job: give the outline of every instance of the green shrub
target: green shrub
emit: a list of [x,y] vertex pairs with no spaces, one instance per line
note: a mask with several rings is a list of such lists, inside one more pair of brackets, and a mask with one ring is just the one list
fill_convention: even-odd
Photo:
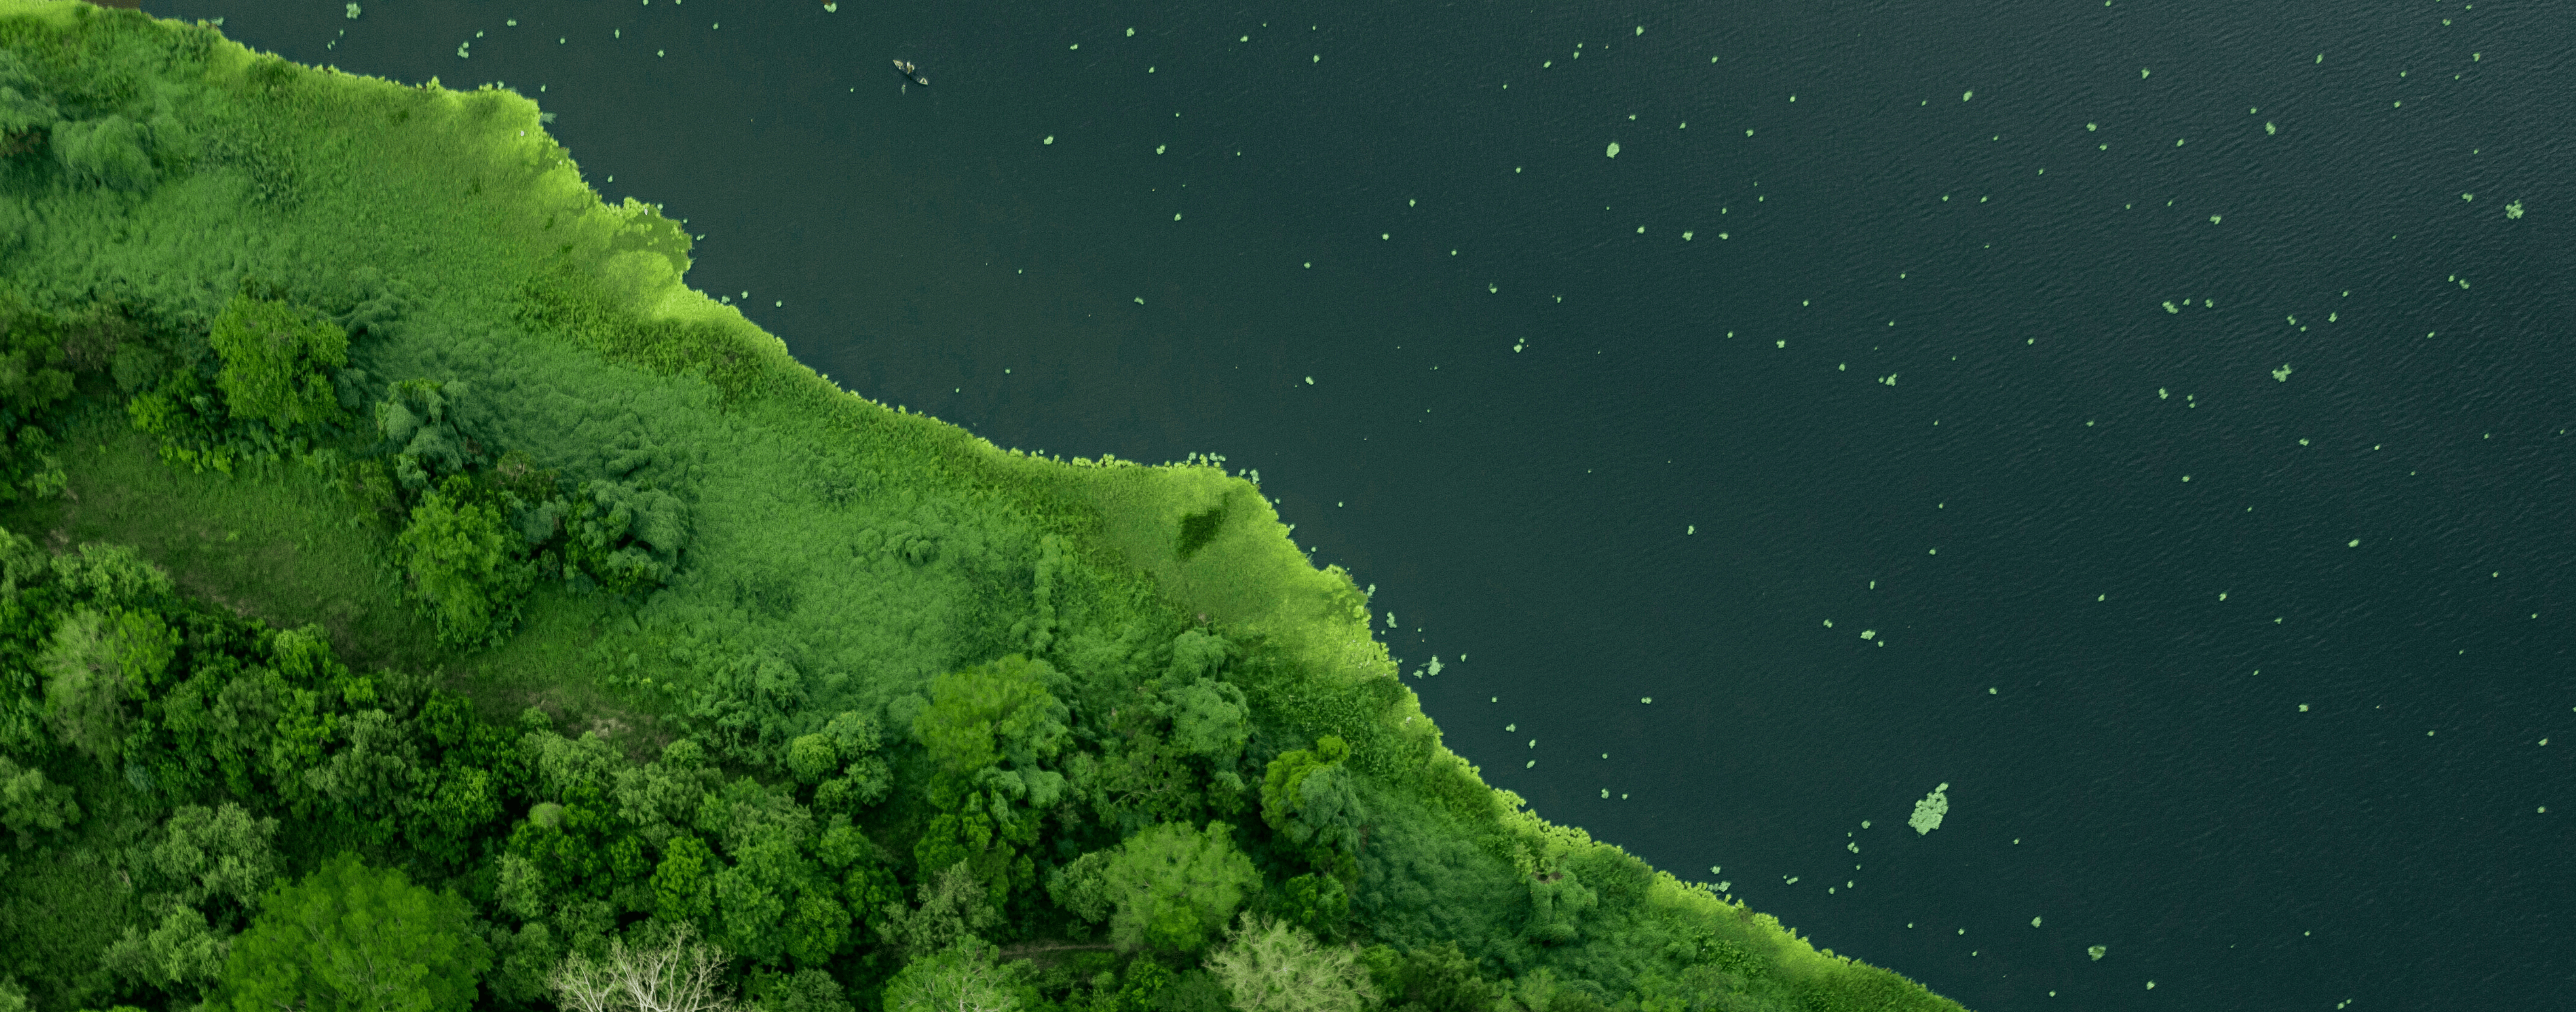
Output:
[[565,518],[567,561],[611,593],[624,593],[668,583],[677,567],[680,554],[688,539],[689,527],[686,504],[669,493],[611,481],[584,482],[573,497],[571,514]]
[[0,320],[0,504],[48,496],[61,490],[65,481],[59,464],[50,454],[52,435],[34,424],[74,391],[74,375],[65,366],[62,340],[41,321],[16,312],[14,297],[0,307],[7,317]]
[[405,488],[418,493],[445,477],[460,474],[489,462],[489,412],[467,382],[414,379],[391,384],[386,399],[375,406],[376,424],[384,446],[394,454],[394,470]]
[[245,293],[236,295],[214,321],[209,340],[224,364],[216,380],[234,419],[265,421],[281,430],[331,421],[341,414],[330,372],[347,365],[348,334],[331,321],[283,301],[256,299]]
[[157,182],[158,174],[148,147],[150,136],[144,127],[120,115],[111,114],[100,119],[59,123],[52,130],[52,144],[60,164],[73,178],[84,183],[128,191],[147,191]]

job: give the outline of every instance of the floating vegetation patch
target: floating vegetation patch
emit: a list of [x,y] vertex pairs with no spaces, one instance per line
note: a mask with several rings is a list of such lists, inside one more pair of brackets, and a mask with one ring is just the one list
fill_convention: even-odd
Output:
[[1949,803],[1945,792],[1949,785],[1945,782],[1940,784],[1924,798],[1917,801],[1907,823],[1922,836],[1940,827],[1949,809]]

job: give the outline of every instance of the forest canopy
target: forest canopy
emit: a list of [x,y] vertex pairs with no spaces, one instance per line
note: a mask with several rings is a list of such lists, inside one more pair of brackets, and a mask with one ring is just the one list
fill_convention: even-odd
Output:
[[1210,457],[1159,466],[1036,457],[838,389],[724,304],[686,287],[690,237],[649,204],[606,205],[520,94],[401,85],[253,54],[212,28],[75,3],[0,0],[0,835],[0,1011],[302,1009],[855,1012],[860,1009],[1811,1012],[1958,1007],[1893,973],[1819,950],[1742,904],[1535,815],[1447,749],[1368,627],[1367,597],[1342,570],[1310,565],[1251,480]]

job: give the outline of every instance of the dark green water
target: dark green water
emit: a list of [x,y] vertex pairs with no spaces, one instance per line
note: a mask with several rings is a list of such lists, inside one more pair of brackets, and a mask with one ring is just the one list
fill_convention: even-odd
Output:
[[[562,117],[553,127],[607,194],[660,202],[702,234],[693,284],[739,297],[804,359],[854,390],[953,420],[1004,445],[1155,461],[1211,450],[1261,474],[1300,541],[1375,586],[1395,642],[1430,710],[1490,781],[1686,877],[1710,878],[1836,950],[1895,968],[1979,1010],[2540,1008],[2565,1002],[2576,900],[2571,445],[2569,81],[2576,27],[2547,3],[2185,3],[1386,5],[921,4],[369,2],[352,22],[334,4],[150,3],[294,59],[407,81],[508,82]],[[1950,813],[1928,836],[1905,828],[1914,801],[1947,782]],[[887,61],[914,59],[934,84],[905,88]]]

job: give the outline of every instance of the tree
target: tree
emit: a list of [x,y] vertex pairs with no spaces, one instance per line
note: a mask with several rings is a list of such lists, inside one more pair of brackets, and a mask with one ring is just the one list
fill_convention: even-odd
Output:
[[1327,939],[1338,938],[1349,913],[1350,901],[1349,892],[1340,879],[1327,875],[1310,873],[1292,877],[1282,884],[1283,899],[1278,910],[1286,920]]
[[892,772],[883,759],[874,754],[882,744],[879,726],[875,718],[853,711],[845,711],[833,717],[820,732],[797,737],[790,742],[786,760],[788,771],[802,783],[819,784],[813,797],[815,809],[838,812],[869,806],[883,800],[891,787]]
[[352,854],[342,854],[292,887],[272,889],[251,927],[234,941],[224,976],[224,992],[235,1012],[463,1012],[473,1004],[479,978],[491,965],[491,950],[474,930],[471,905],[453,893],[437,894],[411,884],[399,869],[369,869]]
[[1064,776],[1039,765],[1059,753],[1069,736],[1068,709],[1049,689],[1064,678],[1045,662],[1013,655],[973,668],[942,674],[932,680],[929,700],[910,718],[910,730],[925,747],[934,768],[927,794],[939,812],[914,844],[917,868],[946,868],[965,860],[997,904],[1034,878],[1034,863],[1022,850],[1037,843],[1039,816],[1063,794]]
[[[1506,1000],[1494,1006],[1500,1012],[1609,1012],[1610,1007],[1598,985],[1578,978],[1560,980],[1549,967],[1538,967],[1511,980]],[[1711,1012],[1735,987],[1703,976],[1687,981],[1688,986],[1705,989],[1682,994],[1680,1003],[1658,1002],[1651,997],[1644,1007],[1666,1012]],[[1639,980],[1641,988],[1654,992],[1654,983],[1664,982],[1660,975],[1650,971]]]
[[245,293],[236,295],[214,322],[208,339],[225,364],[216,379],[231,413],[237,420],[263,420],[280,428],[326,421],[340,414],[329,370],[347,365],[348,334],[332,322],[282,301],[255,299]]
[[1219,636],[1196,629],[1181,632],[1172,642],[1170,663],[1166,673],[1168,678],[1176,682],[1213,675],[1227,664],[1235,651],[1234,645]]
[[815,849],[817,859],[841,880],[841,896],[848,911],[871,926],[883,921],[887,908],[902,910],[903,892],[892,865],[892,857],[855,827],[844,824],[835,826],[822,833]]
[[762,1012],[854,1012],[847,990],[827,972],[821,969],[808,967],[791,974],[754,969],[745,986],[752,996],[752,1004]]
[[962,861],[947,868],[918,887],[920,907],[910,909],[897,902],[887,904],[871,922],[885,942],[916,953],[940,951],[975,938],[1001,921],[986,890]]
[[77,610],[59,624],[39,666],[46,676],[46,711],[62,740],[104,764],[112,762],[121,751],[127,701],[143,699],[149,686],[160,678],[175,656],[180,637],[155,612],[118,609],[104,613],[88,609]]
[[740,1006],[725,990],[730,957],[723,949],[701,941],[684,921],[671,926],[660,941],[631,946],[625,936],[612,939],[606,959],[596,960],[576,950],[559,964],[550,981],[563,1012],[733,1012]]
[[68,785],[49,783],[43,771],[33,767],[19,767],[5,756],[0,756],[0,825],[16,836],[20,848],[32,846],[37,831],[59,831],[78,823],[80,810]]
[[521,599],[533,583],[533,570],[518,560],[521,537],[498,508],[478,495],[470,479],[456,474],[425,495],[396,541],[397,554],[425,614],[435,622],[442,645],[474,645],[493,640],[514,624]]
[[[69,368],[55,368],[65,360],[61,335],[19,314],[15,299],[0,308],[0,503],[50,495],[63,487],[65,480],[58,460],[46,452],[52,442],[51,434],[31,423],[73,392],[75,379]],[[0,89],[0,122],[7,119],[9,89]]]
[[1246,913],[1241,917],[1226,946],[1210,956],[1206,964],[1241,1012],[1356,1012],[1378,997],[1351,946],[1323,946],[1303,930]]
[[63,591],[85,596],[102,605],[130,606],[147,604],[174,591],[172,578],[131,546],[83,543],[76,554],[53,555],[49,564]]
[[1262,789],[1262,814],[1265,822],[1306,853],[1317,866],[1347,877],[1360,823],[1367,817],[1358,797],[1355,781],[1344,764],[1351,750],[1339,737],[1323,736],[1314,750],[1295,750],[1283,753],[1268,765]]
[[670,840],[651,879],[656,915],[664,920],[677,923],[702,922],[713,913],[712,877],[719,867],[710,849],[694,836],[680,835]]
[[1241,689],[1229,683],[1203,678],[1167,692],[1172,709],[1173,743],[1189,753],[1204,758],[1221,771],[1233,765],[1249,735],[1249,704]]
[[162,828],[161,838],[143,850],[136,865],[168,885],[180,903],[198,907],[215,900],[243,910],[251,909],[277,873],[271,844],[278,828],[277,819],[255,817],[238,804],[227,803],[215,809],[187,805],[174,812]]
[[221,976],[230,939],[212,929],[203,914],[191,906],[173,905],[166,911],[159,925],[147,933],[132,925],[102,956],[102,965],[119,974],[166,991],[175,991],[183,987],[193,990],[215,983]]
[[800,783],[815,784],[836,771],[840,765],[837,745],[827,736],[819,733],[800,736],[791,741],[787,757],[787,767]]
[[999,965],[993,945],[970,937],[957,944],[908,963],[886,986],[884,993],[885,1012],[1012,1012],[1024,1006],[1020,964]]
[[911,730],[928,751],[942,783],[933,787],[959,791],[983,769],[1008,760],[1015,768],[1032,769],[1042,760],[1054,757],[1068,737],[1067,708],[1047,689],[1056,672],[1045,662],[1012,655],[984,665],[935,676],[930,687],[930,702],[913,718]]
[[466,381],[415,379],[391,384],[386,399],[375,405],[375,419],[384,447],[394,451],[394,474],[404,488],[415,492],[426,488],[441,476],[450,476],[490,461],[485,451],[491,426],[491,413]]
[[1167,824],[1145,830],[1108,852],[1088,855],[1063,870],[1049,886],[1060,904],[1089,920],[1109,919],[1112,943],[1127,951],[1146,946],[1177,953],[1201,950],[1260,881],[1258,871],[1231,842],[1231,826],[1212,822],[1202,830]]

